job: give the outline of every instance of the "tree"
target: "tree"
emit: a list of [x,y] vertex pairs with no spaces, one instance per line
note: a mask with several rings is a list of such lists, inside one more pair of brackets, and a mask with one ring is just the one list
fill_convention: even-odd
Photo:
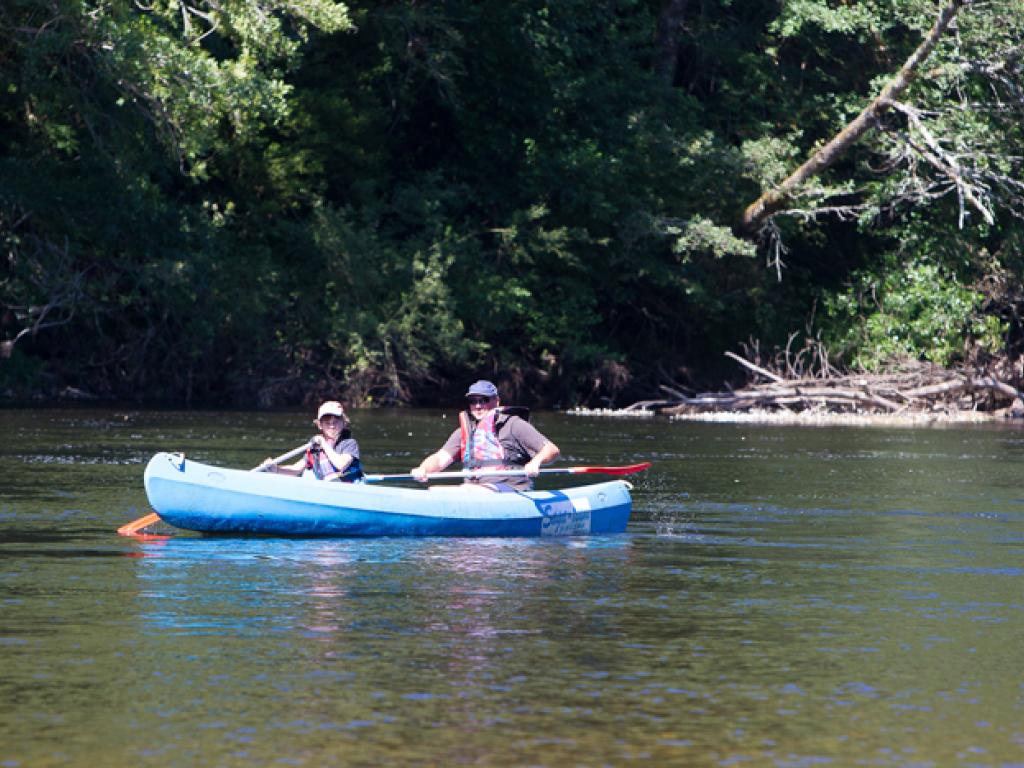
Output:
[[[850,346],[849,359],[872,359],[862,324],[895,329],[920,313],[961,313],[960,337],[931,350],[925,330],[913,337],[921,356],[961,350],[974,334],[992,338],[991,316],[1012,324],[1019,273],[1021,105],[1019,0],[964,4],[937,37],[934,0],[690,3],[683,0],[468,0],[373,2],[129,3],[14,0],[0,7],[0,71],[12,86],[0,92],[0,230],[6,258],[0,278],[0,341],[10,355],[0,366],[0,388],[19,370],[43,384],[72,384],[108,395],[267,405],[329,395],[376,403],[433,401],[475,373],[501,378],[506,394],[552,403],[612,402],[663,384],[677,388],[718,380],[723,352],[748,339],[785,340],[797,326]],[[861,122],[866,129],[762,216],[768,242],[734,227],[740,205],[778,187],[858,115],[909,61],[903,81]],[[914,263],[914,291],[947,298],[913,305],[887,300],[884,319],[858,297],[903,292],[898,269]]]
[[[0,66],[9,85],[0,99],[0,233],[7,251],[0,300],[7,309],[1,329],[5,356],[14,355],[15,345],[42,332],[67,334],[35,349],[50,356],[52,368],[102,369],[112,391],[130,391],[161,371],[186,368],[188,380],[196,362],[188,347],[209,335],[209,321],[201,321],[193,306],[218,279],[217,264],[227,242],[222,223],[235,212],[232,202],[212,199],[210,163],[264,142],[267,133],[287,120],[292,110],[285,74],[294,68],[314,30],[339,31],[350,28],[345,5],[324,0],[134,4],[115,1],[79,2],[14,0],[0,8]],[[187,392],[191,385],[173,373],[167,379]],[[84,335],[92,340],[85,347],[72,341]]]
[[[882,210],[885,206],[925,204],[953,191],[960,201],[959,224],[963,225],[966,205],[992,226],[997,204],[1016,210],[1019,164],[1010,150],[1020,108],[1020,45],[1015,42],[1022,27],[1010,3],[971,7],[956,25],[957,15],[965,3],[952,0],[943,5],[928,33],[878,95],[830,140],[815,150],[807,161],[745,208],[741,225],[748,231],[756,231],[778,213],[806,218],[831,215],[854,216]],[[875,155],[874,183],[847,185],[825,182],[816,187],[807,184],[849,153],[855,143],[873,130],[877,134],[866,149]],[[912,84],[927,64],[929,71],[913,89]],[[926,181],[920,172],[929,169],[935,181]],[[799,206],[801,196],[809,205]]]
[[813,154],[809,159],[772,189],[767,191],[745,209],[742,220],[743,227],[748,230],[754,230],[763,225],[765,221],[783,209],[798,189],[812,177],[819,174],[831,165],[857,141],[877,124],[886,111],[898,106],[898,100],[952,23],[964,0],[951,0],[941,10],[930,32],[877,97],[835,136]]

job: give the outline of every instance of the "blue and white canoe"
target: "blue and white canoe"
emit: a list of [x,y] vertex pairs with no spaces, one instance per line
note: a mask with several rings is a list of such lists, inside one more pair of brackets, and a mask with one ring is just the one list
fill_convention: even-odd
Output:
[[479,537],[570,536],[624,532],[631,513],[630,483],[617,480],[553,491],[503,492],[445,486],[422,489],[317,481],[285,475],[234,470],[202,464],[177,454],[157,453],[148,463],[143,480],[150,504],[162,520],[178,528],[206,533],[349,537],[386,536],[475,536]]

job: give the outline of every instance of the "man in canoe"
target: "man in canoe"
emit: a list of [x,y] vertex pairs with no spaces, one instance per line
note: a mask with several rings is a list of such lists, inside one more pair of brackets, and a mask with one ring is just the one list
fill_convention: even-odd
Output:
[[527,476],[504,476],[499,473],[467,481],[494,490],[532,490],[533,480],[543,464],[553,461],[560,453],[560,449],[524,419],[501,407],[497,388],[491,381],[481,380],[471,385],[466,393],[467,409],[460,413],[460,427],[454,431],[442,448],[429,456],[410,472],[417,481],[425,482],[429,474],[443,470],[459,457],[465,470],[496,469],[524,469]]
[[263,464],[267,471],[290,475],[300,475],[309,474],[321,480],[338,480],[344,482],[362,482],[364,474],[361,465],[359,444],[351,435],[348,419],[341,404],[336,401],[326,401],[320,406],[314,425],[322,432],[311,440],[305,456],[294,464],[280,467],[268,461]]

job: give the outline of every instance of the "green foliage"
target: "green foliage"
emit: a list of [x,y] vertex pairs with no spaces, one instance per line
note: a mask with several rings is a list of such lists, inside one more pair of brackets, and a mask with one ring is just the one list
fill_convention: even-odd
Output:
[[[669,85],[653,64],[660,0],[462,0],[335,3],[328,0],[126,3],[119,0],[11,0],[0,5],[0,306],[0,342],[19,338],[15,356],[0,362],[6,378],[73,385],[115,397],[269,405],[332,394],[363,403],[411,402],[461,388],[465,379],[487,373],[518,395],[565,404],[648,395],[659,383],[712,378],[725,350],[753,336],[775,343],[806,323],[815,299],[829,297],[828,332],[865,366],[899,354],[955,362],[967,340],[995,350],[1019,292],[1020,186],[1021,104],[1020,62],[1011,56],[1024,31],[1017,3],[973,4],[905,98],[920,109],[919,126],[899,111],[802,192],[803,214],[779,221],[774,252],[733,231],[739,212],[844,126],[907,57],[935,18],[932,1],[690,3],[676,36],[678,60]],[[957,165],[973,197],[912,147],[927,145],[930,135]],[[852,212],[836,221],[820,211],[841,204]],[[782,279],[764,264],[782,261]]]
[[295,65],[302,42],[308,40],[312,27],[331,32],[350,29],[346,6],[325,0],[233,2],[190,5],[166,1],[127,8],[117,1],[97,3],[98,7],[80,17],[90,44],[97,52],[97,62],[120,92],[116,103],[120,107],[134,106],[142,112],[192,175],[206,178],[208,156],[228,151],[234,143],[247,143],[288,118],[290,88],[283,75]]
[[702,217],[696,217],[681,227],[669,226],[666,230],[667,234],[676,236],[674,247],[677,252],[685,256],[694,252],[710,252],[713,256],[740,255],[751,256],[755,254],[755,246],[749,241],[738,238],[728,230]]
[[5,360],[0,365],[0,395],[17,399],[28,399],[41,387],[47,383],[46,372],[42,361],[24,354],[19,349],[14,349],[10,358]]
[[833,325],[833,337],[826,339],[833,349],[842,352],[853,365],[866,370],[877,370],[887,363],[903,359],[924,360],[944,366],[963,360],[970,339],[990,354],[998,353],[1006,329],[998,318],[981,314],[983,295],[964,286],[954,276],[932,263],[916,260],[902,268],[881,274],[860,274],[855,276],[856,282],[845,291],[828,298],[825,304],[827,318]]

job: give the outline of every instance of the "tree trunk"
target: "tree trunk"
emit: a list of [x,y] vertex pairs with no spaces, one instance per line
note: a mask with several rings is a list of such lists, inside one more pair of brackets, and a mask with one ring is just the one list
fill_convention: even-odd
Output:
[[744,229],[750,232],[756,231],[766,220],[785,207],[791,195],[803,182],[825,170],[864,134],[877,123],[878,118],[887,111],[909,85],[921,64],[925,61],[955,17],[965,0],[950,0],[941,10],[930,32],[893,78],[873,101],[852,121],[823,147],[775,188],[767,191],[745,209],[741,222]]
[[665,0],[659,15],[654,43],[655,47],[653,65],[653,70],[667,87],[673,85],[678,62],[679,40],[679,33],[689,0]]

